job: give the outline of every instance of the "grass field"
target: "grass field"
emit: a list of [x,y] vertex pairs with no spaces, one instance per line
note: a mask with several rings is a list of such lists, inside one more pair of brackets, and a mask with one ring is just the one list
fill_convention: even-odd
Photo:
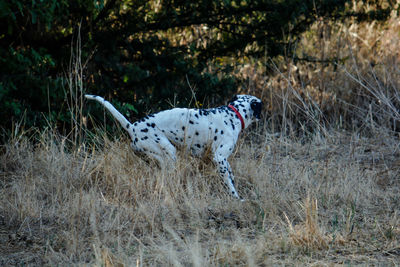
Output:
[[163,170],[132,153],[127,140],[98,140],[99,145],[87,144],[71,149],[66,139],[49,132],[45,133],[37,140],[29,140],[26,134],[17,135],[1,149],[0,220],[0,265],[57,265],[84,264],[100,266],[139,266],[158,265],[229,266],[236,265],[249,266],[292,265],[331,266],[342,265],[351,266],[366,265],[397,266],[400,261],[400,184],[399,173],[400,167],[398,138],[379,132],[379,138],[368,138],[345,132],[334,131],[325,136],[315,135],[307,141],[272,136],[259,126],[243,135],[231,160],[240,194],[247,200],[242,203],[230,197],[210,160],[192,158],[182,152],[175,169]]

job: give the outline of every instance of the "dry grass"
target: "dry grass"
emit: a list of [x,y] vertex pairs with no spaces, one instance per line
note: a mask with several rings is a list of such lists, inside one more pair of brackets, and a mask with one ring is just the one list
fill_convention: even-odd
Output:
[[399,176],[398,139],[388,136],[383,139],[366,139],[357,135],[335,132],[324,138],[316,136],[308,142],[301,142],[291,139],[271,137],[261,129],[255,129],[261,135],[246,136],[241,143],[231,161],[236,175],[239,192],[248,200],[244,204],[229,197],[210,160],[192,158],[182,153],[176,169],[162,170],[132,153],[126,140],[102,140],[95,142],[103,145],[85,144],[71,150],[68,141],[52,133],[45,133],[37,140],[28,140],[26,133],[17,135],[1,148],[0,221],[0,265],[24,264],[120,266],[175,265],[213,266],[228,265],[308,265],[319,266],[373,264],[396,266],[400,259]]

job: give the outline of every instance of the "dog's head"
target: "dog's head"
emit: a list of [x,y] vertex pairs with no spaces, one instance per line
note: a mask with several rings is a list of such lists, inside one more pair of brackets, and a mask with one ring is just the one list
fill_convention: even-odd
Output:
[[262,101],[256,97],[249,95],[235,95],[231,101],[228,102],[241,112],[246,119],[255,120],[259,120],[261,117],[262,105],[263,107]]

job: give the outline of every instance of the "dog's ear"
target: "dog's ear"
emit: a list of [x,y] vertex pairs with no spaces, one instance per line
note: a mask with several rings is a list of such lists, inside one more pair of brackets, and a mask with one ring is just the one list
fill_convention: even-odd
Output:
[[236,94],[229,102],[228,100],[228,104],[230,104],[237,100],[238,100],[238,96]]
[[252,101],[250,105],[250,106],[253,111],[253,115],[257,118],[255,119],[259,119],[261,118],[262,102],[256,101]]

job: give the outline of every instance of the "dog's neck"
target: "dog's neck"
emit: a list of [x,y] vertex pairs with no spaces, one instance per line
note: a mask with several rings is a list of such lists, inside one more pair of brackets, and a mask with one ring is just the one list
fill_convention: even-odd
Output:
[[229,103],[228,107],[235,112],[235,113],[239,119],[241,123],[241,130],[245,129],[245,124],[242,116],[238,110],[233,106],[230,104]]
[[[239,113],[241,117],[243,122],[242,126],[242,130],[248,127],[253,121],[251,117],[250,111],[250,107],[247,108],[242,105],[239,103],[238,103],[233,102],[229,104],[228,107],[231,106]],[[239,119],[240,121],[240,118]]]

